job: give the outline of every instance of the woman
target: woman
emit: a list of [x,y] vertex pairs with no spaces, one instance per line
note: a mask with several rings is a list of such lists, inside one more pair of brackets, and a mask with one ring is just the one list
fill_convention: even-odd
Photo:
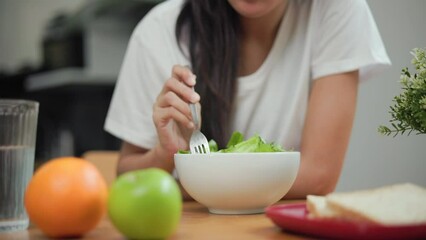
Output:
[[324,0],[320,1],[312,0],[170,0],[156,6],[137,26],[130,41],[105,125],[105,129],[123,140],[118,168],[118,173],[140,168],[159,167],[171,172],[174,168],[173,155],[178,149],[187,149],[190,135],[194,128],[188,103],[200,103],[202,107],[202,132],[206,134],[208,139],[215,139],[222,148],[232,132],[240,130],[246,137],[257,133],[265,139],[278,143],[285,148],[301,151],[301,162],[297,179],[285,198],[303,198],[308,194],[325,194],[334,190],[339,178],[350,136],[356,105],[358,83],[376,70],[377,66],[390,64],[381,39],[365,0]]

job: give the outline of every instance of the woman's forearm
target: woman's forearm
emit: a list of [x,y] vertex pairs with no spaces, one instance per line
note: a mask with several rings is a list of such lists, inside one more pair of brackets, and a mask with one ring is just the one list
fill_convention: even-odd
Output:
[[[304,199],[307,195],[311,194],[318,195],[324,195],[333,191],[337,184],[339,178],[341,166],[326,166],[315,165],[311,163],[316,161],[314,161],[307,159],[309,157],[302,154],[301,161],[298,174],[296,179],[288,193],[286,194],[285,199]],[[329,156],[328,159],[321,160],[317,157],[318,162],[325,162],[333,156]],[[339,160],[334,162],[340,162]]]
[[168,154],[163,151],[159,150],[159,148],[155,147],[149,150],[143,150],[139,149],[138,151],[133,151],[134,146],[124,143],[121,150],[121,154],[120,158],[118,162],[117,170],[117,174],[119,175],[131,170],[142,169],[153,167],[160,168],[172,174],[173,168],[174,170],[173,154]]
[[305,123],[300,150],[301,152],[301,160],[298,175],[286,198],[305,198],[307,194],[311,194],[324,195],[334,190],[337,184],[340,175],[349,141],[356,107],[356,100],[358,81],[358,71],[324,77],[315,81],[312,88]]

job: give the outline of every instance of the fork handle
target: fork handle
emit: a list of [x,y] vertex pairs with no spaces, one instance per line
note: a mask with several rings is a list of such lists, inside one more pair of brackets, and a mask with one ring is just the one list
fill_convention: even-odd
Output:
[[197,129],[199,128],[199,123],[198,116],[195,104],[191,103],[189,104],[193,120],[194,123]]
[[[195,104],[191,103],[189,104],[193,120],[194,123],[197,130],[199,127],[199,122],[197,110]],[[192,87],[192,90],[195,91],[194,87]]]

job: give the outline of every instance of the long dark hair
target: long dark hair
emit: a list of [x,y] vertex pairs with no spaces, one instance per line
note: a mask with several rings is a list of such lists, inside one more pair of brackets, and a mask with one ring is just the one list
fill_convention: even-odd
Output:
[[201,95],[202,117],[203,121],[202,126],[202,132],[206,135],[208,139],[214,139],[221,148],[225,146],[230,133],[230,121],[237,84],[236,80],[239,54],[238,33],[239,26],[238,15],[226,0],[187,0],[184,5],[177,21],[176,30],[176,38],[180,42],[184,39],[189,39],[188,44],[189,56],[192,66],[192,70],[197,77],[196,91]]

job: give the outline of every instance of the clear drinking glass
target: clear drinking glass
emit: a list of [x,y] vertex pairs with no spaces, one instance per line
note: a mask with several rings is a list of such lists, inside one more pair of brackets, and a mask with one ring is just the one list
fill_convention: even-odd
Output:
[[24,194],[29,181],[33,174],[34,168],[35,148],[38,113],[39,103],[34,101],[6,99],[0,99],[0,232],[26,229],[29,225],[29,221],[24,204]]

